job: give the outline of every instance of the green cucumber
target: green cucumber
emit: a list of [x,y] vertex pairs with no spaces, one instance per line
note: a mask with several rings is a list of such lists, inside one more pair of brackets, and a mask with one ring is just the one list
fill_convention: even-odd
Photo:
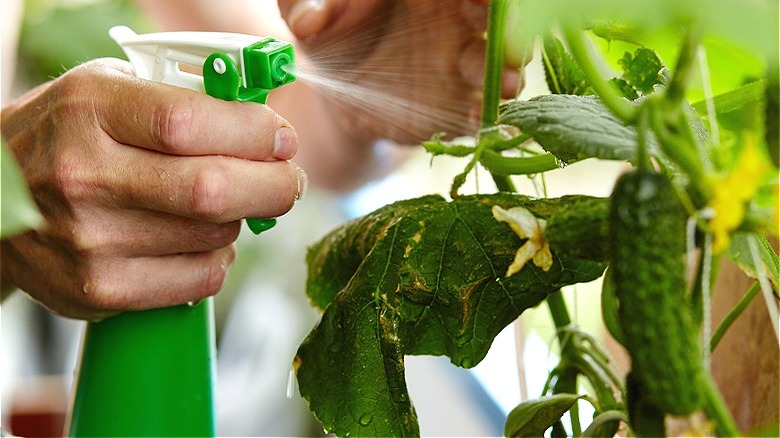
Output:
[[609,228],[608,218],[610,205],[609,199],[605,198],[582,196],[562,197],[572,199],[564,207],[547,219],[545,230],[545,238],[553,251],[577,259],[601,262],[607,261],[609,252],[609,242],[608,238]]
[[665,419],[665,413],[646,398],[646,390],[642,382],[637,379],[633,372],[629,372],[626,378],[626,393],[627,399],[626,404],[631,428],[638,437],[661,437],[666,436]]
[[702,406],[704,382],[696,328],[690,306],[686,300],[686,287],[684,255],[686,250],[685,237],[686,214],[675,193],[671,183],[664,175],[639,168],[625,174],[618,180],[613,193],[610,214],[611,267],[616,295],[619,301],[619,320],[623,329],[625,345],[632,359],[632,375],[640,382],[648,401],[666,413],[677,415],[687,415]]

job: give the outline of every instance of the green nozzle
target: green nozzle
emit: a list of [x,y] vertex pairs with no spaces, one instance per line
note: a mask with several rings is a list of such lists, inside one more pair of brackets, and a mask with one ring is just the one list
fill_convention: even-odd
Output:
[[[225,100],[251,101],[265,104],[270,91],[295,80],[295,75],[290,72],[294,70],[295,57],[292,44],[270,38],[265,38],[242,49],[244,72],[239,71],[240,67],[227,54],[216,52],[210,55],[203,64],[204,87],[207,94]],[[258,234],[271,228],[276,224],[276,220],[263,218],[253,219],[249,218],[246,222],[253,233]]]
[[272,58],[272,65],[271,74],[274,78],[274,81],[282,84],[287,83],[288,76],[291,76],[285,66],[292,64],[292,60],[288,54],[283,52],[276,55]]
[[288,64],[294,64],[294,57],[293,46],[289,43],[267,38],[243,49],[247,88],[261,88],[270,90],[294,81],[296,77],[281,68]]

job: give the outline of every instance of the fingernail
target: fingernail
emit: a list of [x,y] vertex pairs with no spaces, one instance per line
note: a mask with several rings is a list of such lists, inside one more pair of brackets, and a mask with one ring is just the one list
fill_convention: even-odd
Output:
[[298,187],[296,197],[296,201],[302,198],[306,192],[308,187],[308,177],[304,170],[301,167],[294,163],[290,162],[296,172],[297,176]]
[[288,160],[296,154],[298,146],[298,138],[296,132],[292,129],[287,127],[283,127],[276,131],[273,157],[280,160]]
[[290,29],[300,38],[305,38],[320,31],[325,24],[321,13],[325,7],[325,0],[303,0],[296,3],[290,11],[287,20]]

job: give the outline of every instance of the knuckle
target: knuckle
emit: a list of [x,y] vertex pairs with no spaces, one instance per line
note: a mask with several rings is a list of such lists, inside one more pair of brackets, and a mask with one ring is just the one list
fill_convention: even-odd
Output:
[[91,314],[104,314],[121,310],[127,307],[127,300],[126,291],[117,283],[111,280],[112,277],[109,271],[110,267],[107,266],[100,268],[100,272],[94,272],[86,276],[83,286],[82,295],[85,305]]
[[76,225],[71,228],[71,239],[76,251],[84,257],[89,257],[94,254],[97,253],[102,246],[102,239],[94,229],[82,226]]
[[115,74],[107,64],[102,60],[93,60],[88,62],[81,64],[69,70],[60,76],[53,82],[52,86],[57,96],[78,102],[87,102],[93,99],[94,95],[104,89],[101,83],[107,80],[116,81],[111,76]]
[[55,159],[51,172],[52,176],[51,181],[54,191],[59,194],[70,203],[78,202],[87,198],[90,192],[89,188],[90,184],[87,183],[84,171],[80,165],[78,159],[71,158],[69,153],[62,151]]
[[230,195],[229,197],[230,181],[226,172],[218,166],[211,167],[203,167],[196,172],[192,185],[192,209],[195,217],[213,220],[218,220],[225,216],[229,205]]
[[74,97],[83,96],[85,91],[89,88],[91,82],[90,77],[92,74],[92,68],[88,65],[80,65],[70,70],[58,78],[53,85],[53,89],[60,97]]
[[186,147],[191,131],[192,133],[195,107],[190,97],[182,97],[168,102],[161,102],[152,109],[152,140],[163,150],[175,153],[183,151]]

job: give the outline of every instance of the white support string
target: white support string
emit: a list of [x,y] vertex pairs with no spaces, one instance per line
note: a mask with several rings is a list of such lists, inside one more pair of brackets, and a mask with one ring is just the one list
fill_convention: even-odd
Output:
[[772,287],[768,279],[765,271],[765,267],[759,253],[755,235],[748,235],[747,240],[750,255],[756,270],[756,276],[762,291],[767,309],[776,338],[780,345],[780,335],[778,325],[779,318],[778,313],[778,306],[774,298],[772,291]]

